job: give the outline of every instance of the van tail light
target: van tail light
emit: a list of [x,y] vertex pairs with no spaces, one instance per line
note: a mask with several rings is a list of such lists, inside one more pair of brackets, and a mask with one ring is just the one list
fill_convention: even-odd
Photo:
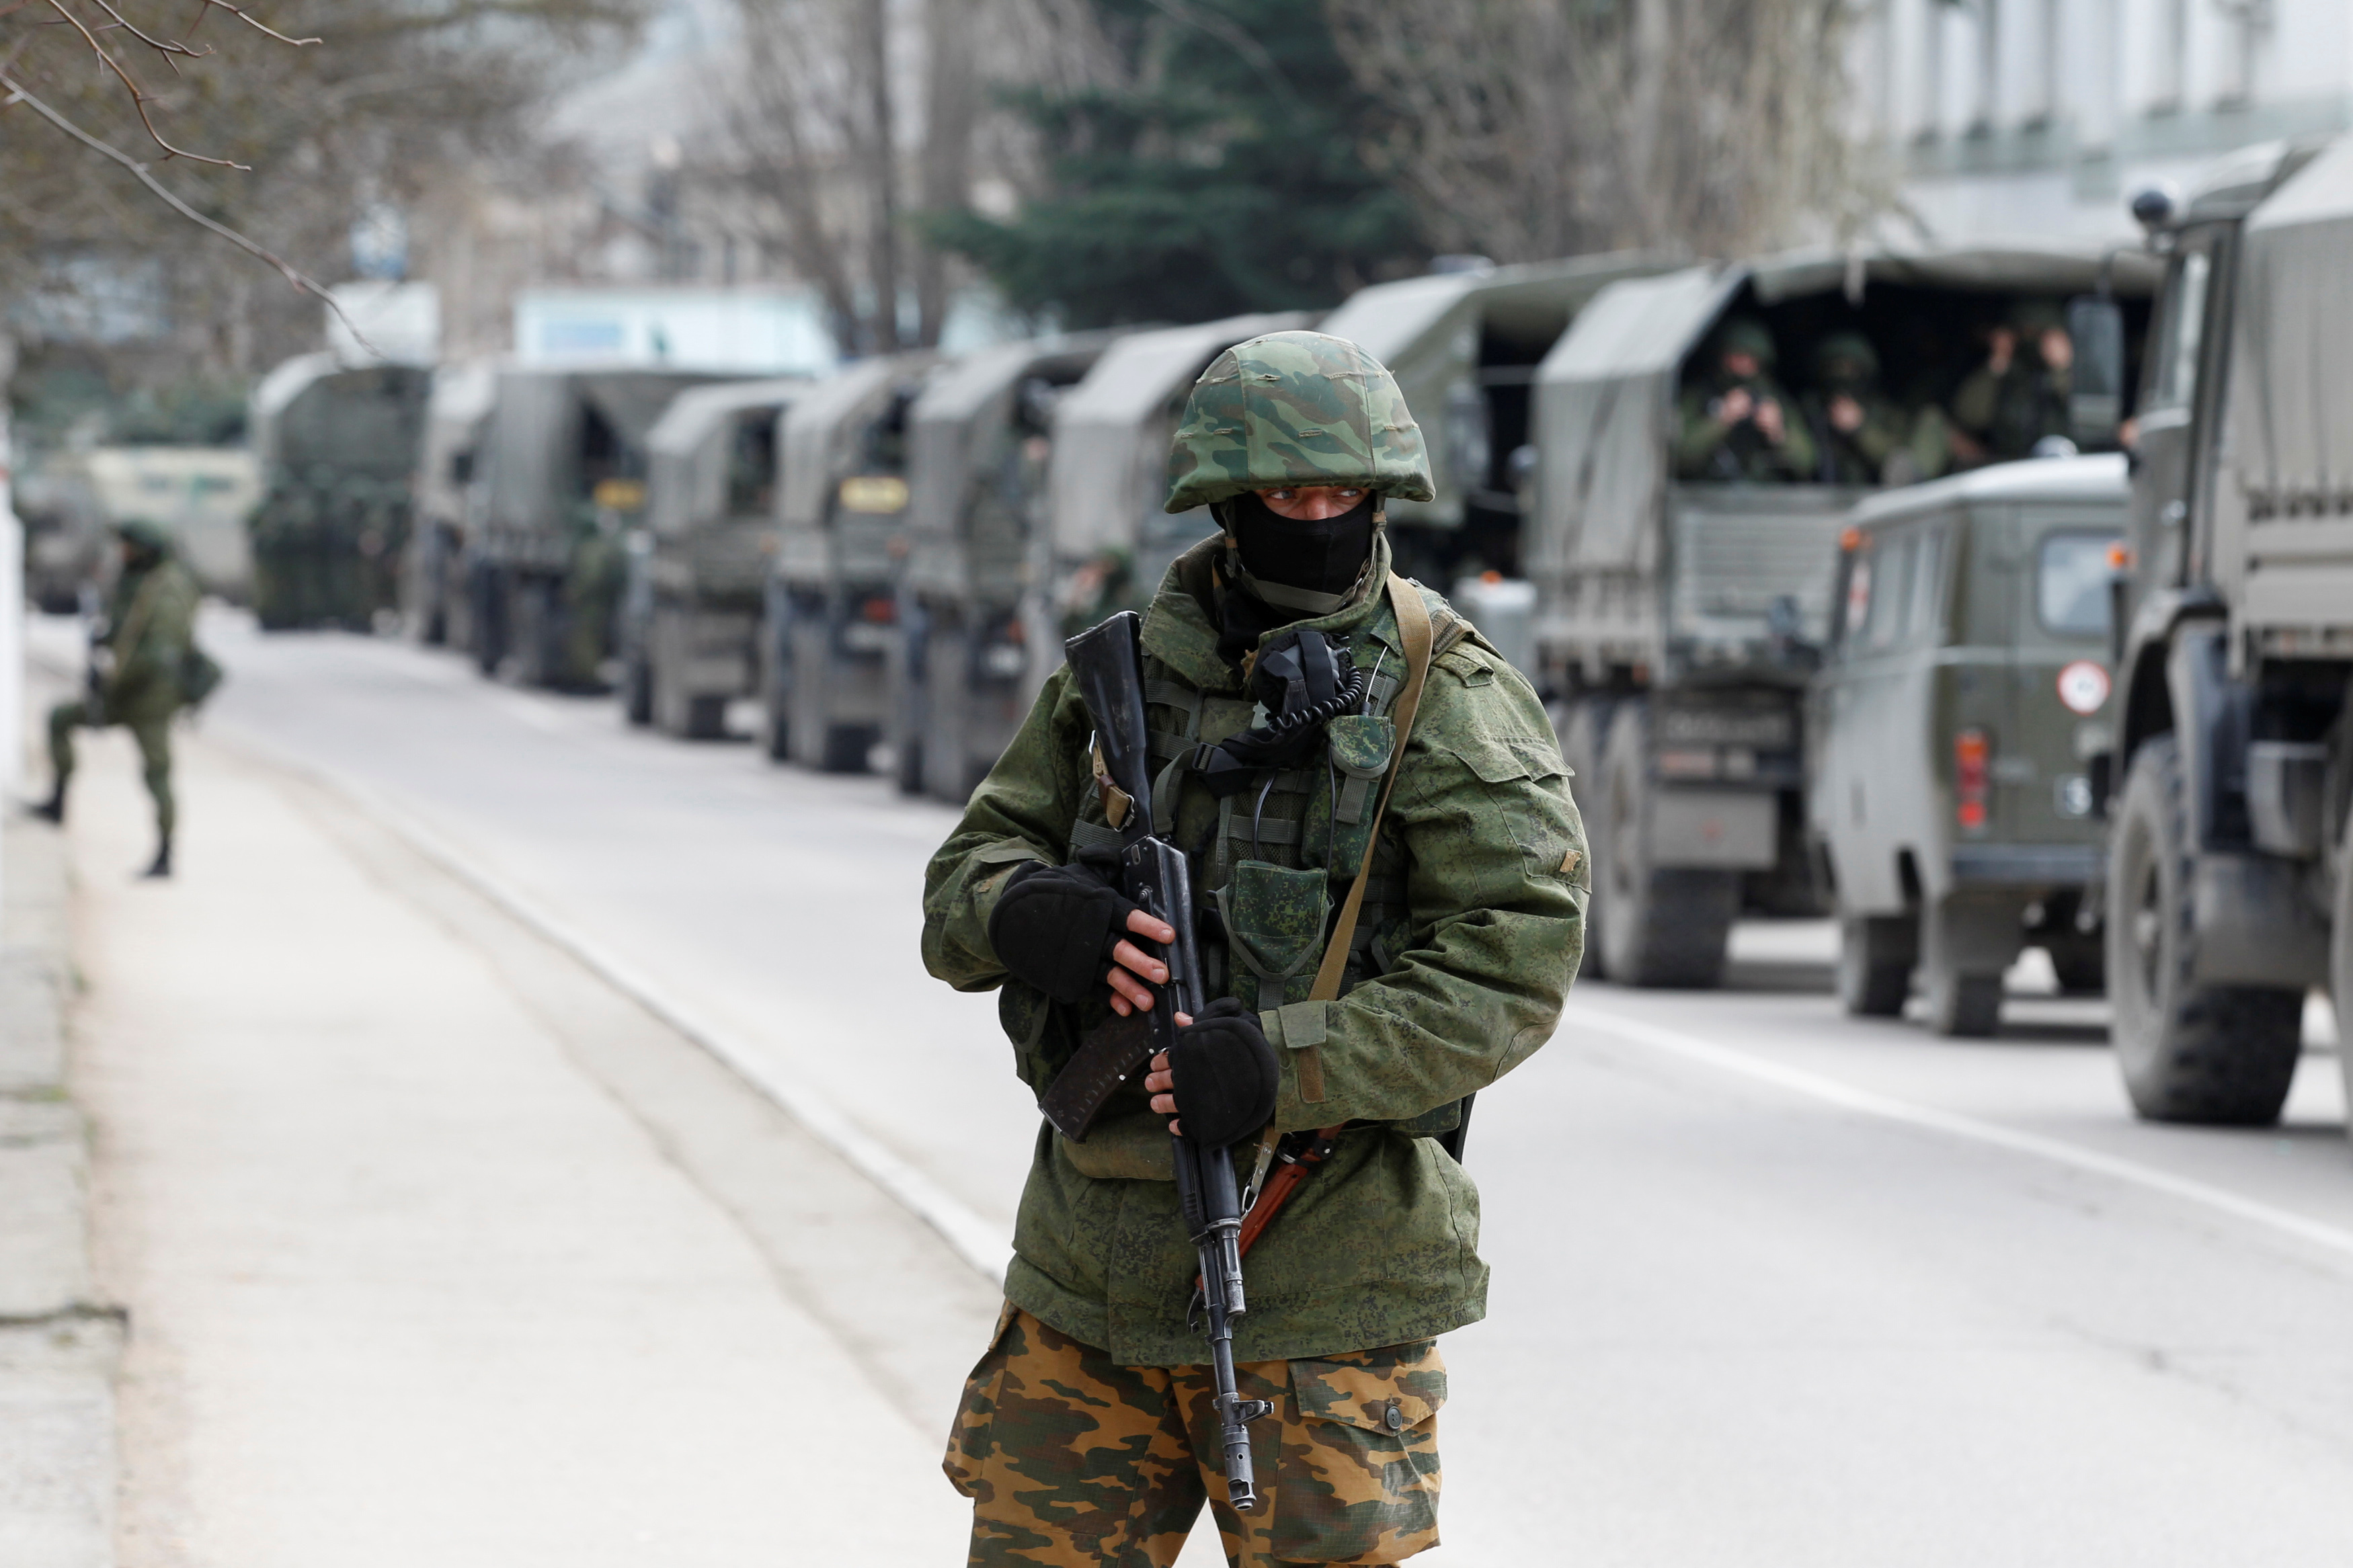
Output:
[[1958,731],[1954,739],[1957,820],[1963,830],[1980,831],[1987,826],[1989,744],[1985,731],[1973,728]]
[[883,595],[868,598],[861,607],[861,617],[869,623],[879,625],[892,625],[897,621],[897,605],[894,598]]

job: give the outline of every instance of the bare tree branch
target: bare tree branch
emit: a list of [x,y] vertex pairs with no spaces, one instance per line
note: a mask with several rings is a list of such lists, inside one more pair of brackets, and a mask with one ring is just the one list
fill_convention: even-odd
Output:
[[138,181],[181,216],[272,267],[292,286],[319,299],[371,353],[378,352],[325,288],[252,239],[195,210],[155,179],[146,165],[86,132],[26,89],[5,70],[0,70],[0,89],[6,89],[6,96],[0,99],[0,110],[22,102],[49,122],[92,151],[128,170]]

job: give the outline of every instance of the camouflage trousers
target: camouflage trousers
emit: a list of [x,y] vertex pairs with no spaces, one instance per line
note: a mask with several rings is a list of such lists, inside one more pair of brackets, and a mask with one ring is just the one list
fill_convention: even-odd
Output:
[[1434,1426],[1447,1391],[1444,1367],[1434,1340],[1307,1361],[1253,1363],[1237,1368],[1241,1396],[1272,1401],[1274,1413],[1251,1425],[1257,1483],[1269,1506],[1246,1521],[1226,1506],[1208,1368],[1126,1367],[1008,1304],[991,1345],[969,1378],[944,1468],[974,1506],[970,1568],[1166,1568],[1175,1562],[1205,1500],[1210,1504],[1234,1568],[1272,1568],[1284,1563],[1394,1563],[1438,1543],[1436,1511],[1441,1480]]
[[[147,714],[123,722],[134,737],[142,760],[143,779],[153,804],[160,839],[168,840],[174,837],[176,812],[173,787],[170,730],[172,714],[159,718]],[[61,795],[77,766],[73,733],[77,727],[100,727],[108,721],[95,716],[89,702],[69,701],[53,706],[48,716],[48,748],[55,781]]]

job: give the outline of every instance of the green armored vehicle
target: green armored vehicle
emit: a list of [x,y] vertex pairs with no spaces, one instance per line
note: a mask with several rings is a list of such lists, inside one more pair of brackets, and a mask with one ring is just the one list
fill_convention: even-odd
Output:
[[1894,1016],[1903,1011],[1915,963],[1922,973],[1931,1028],[1945,1035],[1988,1036],[1997,1026],[2004,973],[2025,945],[2045,948],[2064,990],[2097,991],[2103,978],[2096,889],[2101,843],[2087,760],[2108,743],[2110,560],[2122,537],[2128,488],[2121,456],[2007,463],[1882,495],[1861,505],[1841,537],[1831,637],[1808,705],[1808,821],[1841,921],[1840,997],[1849,1014]]
[[649,464],[644,526],[629,539],[629,576],[621,619],[625,704],[629,719],[688,739],[722,737],[728,703],[756,691],[765,586],[776,542],[779,421],[795,398],[812,385],[805,377],[694,387],[679,394],[649,435]]
[[761,641],[765,743],[769,756],[828,772],[862,772],[890,718],[888,659],[898,635],[898,578],[906,546],[908,416],[936,361],[927,353],[859,362],[808,387],[794,399],[780,423],[776,554],[767,577]]
[[395,364],[350,370],[323,352],[284,363],[264,378],[254,394],[249,431],[264,489],[248,521],[252,603],[258,622],[265,630],[324,626],[370,629],[378,612],[396,610],[410,521],[410,484],[418,458],[430,376],[422,369]]
[[2085,246],[1796,255],[1730,266],[1711,264],[1611,284],[1587,307],[1536,371],[1533,495],[1523,552],[1536,589],[1535,656],[1579,789],[1595,869],[1587,963],[1628,984],[1706,986],[1721,982],[1732,923],[1742,911],[1812,915],[1823,906],[1808,847],[1802,723],[1805,689],[1831,630],[1837,538],[1852,509],[1876,489],[2029,453],[2039,439],[2072,433],[2084,447],[2112,445],[2119,410],[2116,387],[2070,386],[2066,300],[2108,292],[2129,320],[2145,321],[2157,269],[2144,258]]
[[466,541],[470,650],[484,675],[508,671],[523,685],[578,689],[599,689],[626,574],[624,536],[644,508],[647,437],[679,391],[724,377],[704,373],[635,368],[501,367],[478,460],[484,489],[479,525]]
[[902,788],[962,805],[1025,719],[1033,693],[1026,681],[1034,617],[1025,608],[1037,579],[1035,555],[1043,536],[1054,409],[1062,394],[1083,377],[1117,334],[1103,331],[999,345],[942,367],[910,409],[908,550],[900,584],[899,632],[890,657],[891,724]]

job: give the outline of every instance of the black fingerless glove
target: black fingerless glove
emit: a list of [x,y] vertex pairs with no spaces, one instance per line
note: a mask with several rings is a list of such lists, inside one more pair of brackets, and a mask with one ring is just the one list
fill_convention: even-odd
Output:
[[988,921],[988,939],[998,960],[1011,973],[1061,1003],[1075,1005],[1105,992],[1112,951],[1126,935],[1127,917],[1136,907],[1089,867],[1079,864],[1053,868],[1033,863],[1016,868],[998,897]]
[[1206,1149],[1222,1149],[1265,1127],[1274,1113],[1281,1073],[1274,1050],[1261,1029],[1257,1015],[1229,996],[1212,1003],[1181,1031],[1169,1055],[1177,1114],[1186,1135]]

